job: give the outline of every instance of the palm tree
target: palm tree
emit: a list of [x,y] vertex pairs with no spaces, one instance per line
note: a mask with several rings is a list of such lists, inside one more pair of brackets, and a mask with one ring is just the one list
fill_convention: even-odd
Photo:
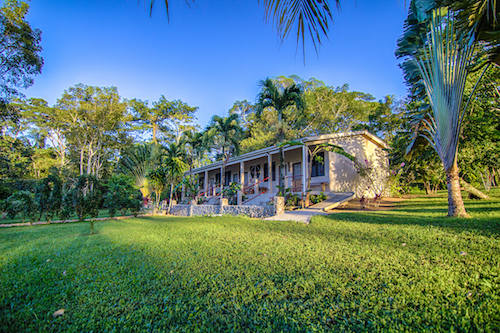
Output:
[[182,180],[183,174],[190,168],[186,162],[186,157],[185,150],[182,143],[171,142],[165,148],[162,163],[163,166],[166,170],[166,181],[170,183],[170,189],[169,204],[168,213],[170,213],[172,205],[172,201],[174,189],[174,184],[178,183]]
[[283,145],[285,138],[285,131],[289,124],[286,110],[292,107],[296,108],[298,112],[303,112],[305,106],[305,102],[303,96],[303,89],[301,86],[294,83],[288,85],[284,87],[277,85],[272,79],[268,78],[260,82],[261,88],[258,98],[256,113],[256,117],[260,117],[265,108],[271,108],[276,111],[278,119],[278,130],[276,139],[279,146],[280,164],[279,195],[284,195],[284,154]]
[[237,114],[232,114],[227,117],[213,116],[208,132],[214,136],[217,145],[221,150],[221,157],[223,162],[221,170],[220,193],[221,200],[223,197],[223,192],[225,168],[228,158],[234,155],[238,155],[240,150],[240,140],[243,131],[239,123],[239,118]]
[[188,161],[191,169],[194,165],[194,167],[199,166],[204,155],[208,150],[208,137],[207,132],[199,132],[195,130],[184,132],[181,141],[186,145],[188,156]]
[[461,194],[457,161],[458,144],[462,121],[464,116],[466,107],[462,107],[465,85],[474,48],[474,34],[457,31],[455,24],[455,13],[445,8],[433,9],[428,33],[424,40],[424,44],[422,48],[414,50],[408,62],[403,66],[406,77],[414,81],[420,80],[431,107],[431,112],[416,115],[420,124],[420,135],[427,139],[440,158],[446,173],[448,193],[448,216],[454,216],[463,217],[467,215]]
[[134,146],[123,153],[119,161],[118,169],[124,173],[133,177],[135,181],[135,185],[139,188],[143,196],[146,197],[150,195],[151,191],[147,176],[149,172],[155,168],[159,162],[160,152],[159,146],[154,144],[141,144],[143,145]]

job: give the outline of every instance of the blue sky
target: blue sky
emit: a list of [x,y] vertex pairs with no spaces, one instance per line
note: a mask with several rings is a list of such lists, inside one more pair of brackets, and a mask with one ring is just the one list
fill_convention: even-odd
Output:
[[370,93],[378,98],[391,94],[402,98],[407,92],[394,52],[397,39],[401,34],[408,1],[398,0],[344,0],[340,13],[336,11],[329,39],[324,42],[318,55],[309,47],[304,65],[301,50],[297,51],[294,37],[281,44],[273,26],[264,22],[264,12],[257,0],[198,0],[188,7],[183,0],[170,0],[170,23],[166,18],[162,0],[156,0],[156,6],[151,18],[144,1],[126,0],[32,0],[29,20],[32,26],[41,29],[45,63],[42,74],[35,79],[35,84],[24,93],[29,97],[41,97],[54,104],[64,90],[77,83],[104,86],[117,86],[122,97],[155,100],[162,94],[171,99],[180,99],[199,108],[198,115],[199,123],[204,126],[214,114],[224,115],[235,101],[246,99],[253,102],[259,90],[258,81],[268,77],[296,74],[304,78],[314,77],[336,87],[347,82],[352,89]]

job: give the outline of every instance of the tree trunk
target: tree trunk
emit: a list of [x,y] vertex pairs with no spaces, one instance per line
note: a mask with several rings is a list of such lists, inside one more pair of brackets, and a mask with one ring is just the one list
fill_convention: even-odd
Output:
[[428,195],[432,193],[431,187],[429,182],[425,181],[423,183],[425,189],[426,195]]
[[152,140],[155,145],[157,144],[157,125],[158,124],[154,123],[152,125]]
[[465,209],[461,193],[461,189],[459,179],[459,175],[458,168],[456,160],[450,169],[446,171],[447,182],[448,196],[448,217],[469,217]]
[[489,199],[489,196],[477,189],[471,185],[461,178],[460,178],[459,182],[463,189],[470,194],[471,194],[475,197],[479,198],[480,199]]
[[170,216],[171,211],[173,195],[173,183],[171,183],[170,190],[169,200],[168,213]]

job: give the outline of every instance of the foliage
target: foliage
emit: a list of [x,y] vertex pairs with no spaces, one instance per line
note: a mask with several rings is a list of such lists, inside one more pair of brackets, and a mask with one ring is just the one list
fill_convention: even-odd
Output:
[[152,144],[143,144],[141,145],[133,146],[123,151],[118,166],[118,170],[134,178],[135,184],[141,191],[141,192],[144,197],[148,197],[151,191],[150,185],[147,177],[148,173],[158,165],[159,165],[161,158],[161,150],[160,146]]
[[[272,22],[278,30],[278,34],[283,42],[288,37],[291,31],[296,30],[297,47],[301,43],[304,59],[305,61],[305,46],[307,39],[311,42],[317,52],[324,38],[328,37],[329,24],[333,21],[332,9],[329,1],[317,0],[261,0],[265,10],[265,19]],[[164,0],[167,16],[169,15],[169,4],[171,0]],[[155,0],[148,0],[151,15],[154,6]],[[340,0],[334,0],[338,10],[340,8]],[[186,0],[186,3],[194,2],[194,0]]]
[[227,117],[213,116],[208,130],[211,134],[211,138],[214,140],[212,147],[217,149],[219,152],[217,159],[225,160],[232,156],[238,155],[240,150],[240,143],[242,132],[239,122],[238,114],[232,114]]
[[160,205],[161,195],[167,183],[169,175],[169,169],[165,165],[149,171],[147,175],[148,182],[152,189],[155,194],[154,206],[158,209]]
[[235,182],[231,182],[229,185],[224,188],[223,193],[225,198],[228,198],[228,201],[230,205],[236,205],[237,203],[237,195],[240,190],[241,190],[241,184]]
[[130,102],[131,110],[133,111],[134,119],[139,125],[138,129],[142,130],[146,129],[151,131],[152,143],[157,144],[159,138],[163,137],[178,142],[183,132],[193,129],[192,121],[194,117],[197,107],[192,107],[185,103],[179,100],[169,101],[162,95],[158,101],[152,103],[152,107],[149,107],[149,102],[134,99]]
[[[367,331],[425,331],[431,327],[437,331],[495,331],[499,310],[499,224],[500,200],[497,193],[496,199],[486,202],[466,201],[472,220],[442,219],[442,210],[446,208],[446,197],[412,199],[398,204],[393,211],[340,212],[324,217],[314,217],[309,225],[292,222],[257,220],[233,217],[196,217],[190,218],[148,217],[117,223],[112,221],[95,223],[99,234],[93,237],[81,237],[88,227],[83,223],[21,228],[4,228],[0,230],[0,255],[3,268],[0,272],[1,307],[0,326],[3,331],[49,331],[56,325],[61,331],[171,331]],[[63,316],[54,318],[50,315],[61,307],[66,310]],[[31,303],[26,303],[26,295],[31,295]]]
[[37,209],[33,194],[28,191],[17,191],[8,198],[7,197],[5,205],[8,217],[12,219],[19,214],[22,216],[22,220],[25,221],[27,218],[31,222],[35,221],[37,214]]
[[104,207],[107,208],[111,217],[115,216],[117,211],[124,215],[129,208],[136,216],[142,205],[142,194],[134,187],[131,179],[125,175],[119,174],[114,174],[108,181],[106,185],[106,193],[104,196]]
[[9,179],[24,178],[28,176],[30,167],[32,153],[34,152],[27,141],[9,136],[3,136],[0,140],[0,179]]
[[32,85],[34,76],[41,73],[43,64],[43,60],[40,54],[42,50],[41,45],[41,32],[37,29],[32,29],[26,18],[30,6],[25,2],[14,0],[6,0],[0,10],[0,119],[11,118],[13,111],[9,106],[10,101],[14,96],[19,95],[18,89],[23,89]]
[[[285,82],[281,83],[277,80],[267,78],[260,82],[261,90],[258,95],[258,99],[256,111],[256,115],[259,119],[265,110],[275,112],[277,117],[277,130],[274,144],[275,143],[280,145],[279,151],[280,161],[278,170],[284,170],[284,152],[282,144],[286,138],[286,132],[288,128],[299,123],[293,120],[301,117],[304,111],[305,105],[303,87],[293,82]],[[278,195],[283,195],[284,181],[284,174],[280,172],[278,185],[279,191]]]
[[[80,221],[83,221],[86,217],[95,218],[98,216],[99,211],[102,201],[102,195],[97,178],[91,175],[85,174],[77,177],[71,191],[71,199],[74,210]],[[94,234],[94,223],[91,219],[90,224],[90,233]]]
[[36,204],[38,208],[38,220],[41,220],[44,214],[48,222],[54,218],[54,217],[58,216],[61,209],[62,199],[62,186],[61,181],[57,173],[53,172],[48,176],[40,181],[35,191],[34,197]]
[[322,192],[320,194],[316,195],[310,195],[310,199],[309,199],[312,204],[316,204],[323,201],[327,199],[327,195]]
[[98,87],[79,84],[66,90],[58,101],[56,106],[60,111],[57,115],[63,123],[66,130],[64,134],[65,138],[71,146],[71,151],[78,166],[80,175],[87,174],[92,175],[98,178],[102,176],[101,170],[106,162],[123,148],[131,143],[125,123],[130,118],[127,113],[127,105],[120,97],[115,87]]

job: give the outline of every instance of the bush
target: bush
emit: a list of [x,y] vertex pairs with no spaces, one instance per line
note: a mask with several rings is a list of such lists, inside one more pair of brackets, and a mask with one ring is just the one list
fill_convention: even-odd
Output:
[[6,201],[6,208],[7,214],[10,219],[14,219],[18,214],[22,214],[21,215],[23,222],[28,218],[32,222],[36,219],[37,211],[36,204],[34,200],[34,196],[31,192],[27,191],[17,191],[9,197]]
[[320,194],[316,195],[310,195],[310,199],[311,204],[316,204],[323,201],[327,199],[327,197],[322,191]]
[[35,193],[35,201],[38,207],[39,216],[38,217],[39,221],[42,217],[44,213],[48,222],[54,217],[58,215],[61,208],[62,194],[62,188],[60,179],[56,173],[52,173],[47,177],[40,181],[36,188]]
[[133,186],[133,180],[124,175],[113,175],[108,181],[106,188],[107,193],[104,197],[104,207],[107,208],[111,217],[115,216],[116,212],[119,211],[124,215],[129,208],[133,214],[136,215],[140,212],[142,205],[142,193]]
[[67,220],[72,216],[74,212],[73,201],[73,193],[71,188],[66,187],[63,191],[61,206],[60,215],[59,215],[62,220]]

